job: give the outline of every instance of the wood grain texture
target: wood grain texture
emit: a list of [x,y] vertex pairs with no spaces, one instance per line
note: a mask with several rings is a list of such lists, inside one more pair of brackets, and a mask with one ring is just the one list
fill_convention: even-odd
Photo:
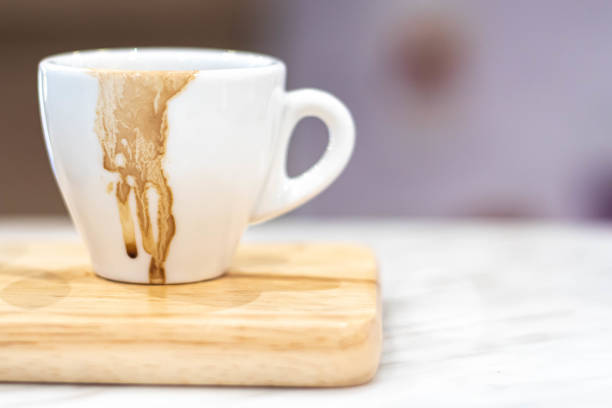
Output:
[[116,283],[94,276],[85,249],[79,244],[68,242],[0,244],[0,381],[260,385],[291,386],[343,386],[368,382],[376,373],[381,349],[381,311],[376,261],[370,249],[344,244],[249,244],[240,248],[228,273],[220,279],[192,284],[157,286]]

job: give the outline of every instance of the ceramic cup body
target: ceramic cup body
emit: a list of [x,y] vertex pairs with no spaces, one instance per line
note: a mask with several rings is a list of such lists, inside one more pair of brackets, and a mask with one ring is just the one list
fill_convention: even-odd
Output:
[[[334,180],[346,164],[352,151],[354,132],[351,116],[343,105],[329,94],[317,90],[284,91],[285,65],[274,58],[255,54],[201,49],[120,49],[68,53],[46,58],[39,64],[39,100],[45,140],[54,174],[73,220],[89,251],[94,272],[112,280],[141,283],[183,283],[215,278],[226,270],[244,230],[250,223],[263,221],[294,208],[318,193]],[[289,179],[285,172],[286,152],[293,126],[304,116],[318,116],[329,126],[331,144],[317,165],[296,179]]]

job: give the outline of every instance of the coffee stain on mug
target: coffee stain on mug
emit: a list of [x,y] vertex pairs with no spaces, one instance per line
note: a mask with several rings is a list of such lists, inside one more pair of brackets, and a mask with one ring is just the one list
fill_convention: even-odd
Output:
[[[176,228],[172,211],[173,195],[162,165],[165,154],[168,135],[168,102],[182,91],[195,76],[195,71],[135,71],[91,70],[92,74],[98,79],[99,89],[96,113],[95,130],[103,150],[103,168],[120,176],[114,187],[127,255],[132,258],[138,257],[135,227],[130,201],[131,192],[135,197],[136,211],[143,249],[151,256],[149,270],[149,282],[156,284],[165,284],[165,271],[164,266]],[[151,192],[157,197],[157,234],[155,234],[149,199]]]

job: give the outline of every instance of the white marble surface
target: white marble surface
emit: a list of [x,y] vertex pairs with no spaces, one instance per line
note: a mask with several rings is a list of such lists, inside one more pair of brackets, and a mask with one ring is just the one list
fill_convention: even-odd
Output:
[[[364,386],[339,389],[290,389],[211,387],[12,384],[0,384],[0,407],[109,407],[113,406],[180,407],[313,407],[365,406],[372,407],[612,407],[612,226],[470,221],[338,220],[300,220],[283,219],[251,229],[246,240],[347,240],[369,244],[376,250],[381,264],[384,316],[384,345],[380,370],[374,381]],[[35,235],[73,236],[71,230],[61,221],[30,220],[14,221],[0,221],[0,239],[22,239]]]

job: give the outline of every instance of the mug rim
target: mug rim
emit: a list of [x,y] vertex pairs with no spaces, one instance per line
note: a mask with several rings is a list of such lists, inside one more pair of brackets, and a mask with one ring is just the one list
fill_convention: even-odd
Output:
[[[154,71],[161,72],[184,72],[188,71],[207,72],[216,72],[262,70],[276,69],[284,67],[284,63],[279,59],[269,55],[247,51],[227,49],[192,47],[119,47],[115,48],[101,48],[69,51],[50,55],[43,58],[39,63],[39,68],[51,68],[61,70],[84,72],[95,71],[126,72],[150,72]],[[91,58],[98,55],[117,56],[124,53],[123,57],[134,59],[137,55],[152,54],[160,53],[173,53],[197,55],[201,56],[205,54],[220,59],[233,60],[234,65],[211,68],[204,67],[192,69],[181,68],[169,69],[112,68],[95,66],[97,64],[75,64],[75,59]]]

